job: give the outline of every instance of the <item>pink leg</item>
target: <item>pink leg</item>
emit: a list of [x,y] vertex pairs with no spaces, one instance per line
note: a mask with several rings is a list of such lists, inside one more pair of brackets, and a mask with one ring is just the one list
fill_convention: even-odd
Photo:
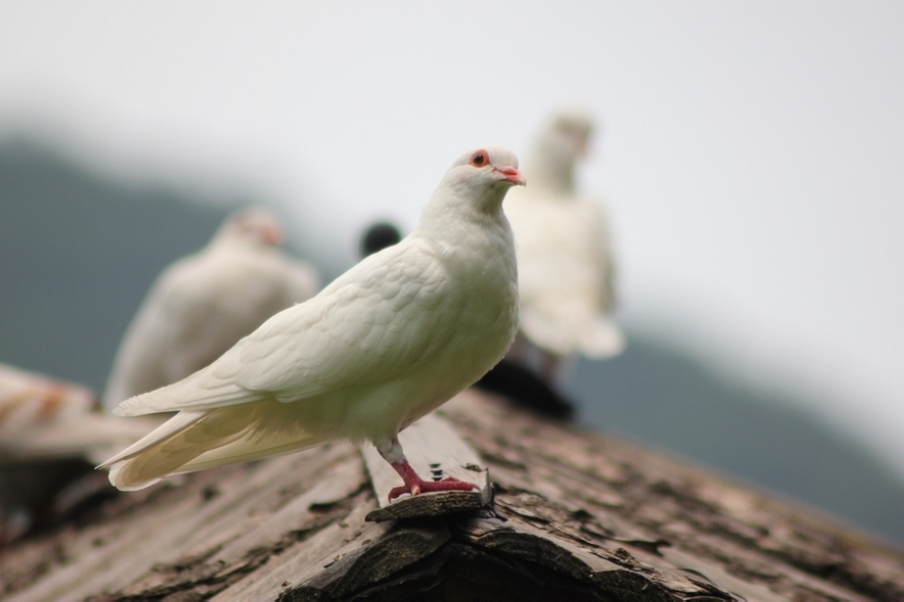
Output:
[[404,456],[401,446],[397,438],[393,437],[389,440],[376,443],[377,448],[383,458],[387,460],[390,464],[402,478],[405,486],[396,487],[391,490],[388,497],[390,502],[404,493],[408,493],[413,496],[418,495],[423,492],[446,491],[470,491],[478,487],[474,484],[448,477],[439,481],[426,481],[420,478]]

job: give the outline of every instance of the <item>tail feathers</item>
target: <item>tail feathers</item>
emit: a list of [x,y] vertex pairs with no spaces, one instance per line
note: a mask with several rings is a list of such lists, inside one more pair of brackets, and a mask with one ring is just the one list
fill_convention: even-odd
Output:
[[171,437],[176,435],[204,417],[205,412],[180,412],[119,453],[100,464],[98,468],[109,468],[115,463],[129,459],[151,448],[164,442]]
[[291,405],[267,400],[237,407],[228,407],[207,411],[182,411],[143,440],[101,465],[110,468],[110,482],[120,490],[137,490],[152,485],[168,475],[192,472],[230,463],[253,460],[312,447],[326,439],[306,432],[291,414]]
[[292,437],[268,442],[264,448],[260,447],[261,443],[257,437],[247,432],[244,436],[220,448],[204,453],[182,466],[175,474],[179,474],[203,470],[230,463],[245,462],[304,450],[324,442],[325,439],[305,433],[298,433]]

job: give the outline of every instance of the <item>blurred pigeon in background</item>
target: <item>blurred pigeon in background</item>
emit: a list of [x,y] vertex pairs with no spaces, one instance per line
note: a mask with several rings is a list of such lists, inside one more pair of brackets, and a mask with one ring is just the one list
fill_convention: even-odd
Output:
[[13,461],[77,457],[95,461],[125,444],[129,444],[147,433],[154,424],[149,421],[129,421],[103,414],[93,393],[80,385],[60,382],[41,375],[0,364],[0,462],[7,463]]
[[133,443],[149,432],[157,422],[149,420],[133,421],[103,414],[93,393],[86,388],[0,364],[0,543],[14,539],[38,523],[45,522],[56,495],[65,486],[91,470],[91,466],[116,450]]
[[524,172],[530,183],[530,187],[513,191],[504,204],[515,235],[519,272],[519,287],[521,302],[521,331],[508,357],[533,367],[551,383],[559,376],[560,361],[578,353],[591,358],[603,358],[619,354],[625,345],[623,335],[611,316],[614,303],[614,266],[609,229],[601,201],[575,191],[575,162],[586,155],[593,128],[592,120],[580,111],[564,111],[555,115],[542,130],[525,161]]
[[171,265],[158,277],[126,332],[115,359],[104,396],[104,405],[109,411],[125,399],[175,382],[206,366],[277,312],[311,298],[320,289],[320,277],[311,265],[290,257],[279,248],[282,242],[282,228],[274,217],[261,208],[240,210],[229,217],[204,249]]
[[393,489],[389,498],[426,491],[474,488],[472,484],[451,479],[423,481],[409,464],[396,437],[399,431],[476,381],[504,356],[517,330],[517,277],[512,235],[501,204],[509,187],[524,183],[513,154],[501,148],[487,147],[462,156],[450,168],[425,207],[418,227],[402,241],[362,260],[311,300],[277,314],[208,367],[171,386],[127,400],[116,409],[116,414],[131,416],[157,412],[180,412],[140,441],[104,463],[116,488],[141,489],[166,476],[303,449],[331,439],[371,440],[404,481],[404,486]]

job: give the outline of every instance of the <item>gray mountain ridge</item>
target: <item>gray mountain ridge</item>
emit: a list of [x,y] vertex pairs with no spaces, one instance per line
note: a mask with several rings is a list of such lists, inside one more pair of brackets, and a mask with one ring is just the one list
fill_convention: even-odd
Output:
[[[233,206],[198,203],[163,188],[134,188],[91,174],[51,150],[20,139],[0,141],[0,310],[0,361],[79,382],[101,391],[122,333],[157,274],[171,261],[201,248]],[[868,454],[789,402],[751,390],[733,387],[682,353],[655,339],[636,338],[629,333],[629,349],[623,356],[603,363],[579,362],[567,389],[579,401],[582,420],[599,429],[652,444],[822,508],[887,539],[904,545],[904,485]]]

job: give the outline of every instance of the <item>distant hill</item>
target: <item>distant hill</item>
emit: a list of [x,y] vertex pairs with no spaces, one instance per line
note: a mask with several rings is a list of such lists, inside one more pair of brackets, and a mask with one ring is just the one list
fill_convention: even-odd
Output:
[[[120,337],[154,278],[169,262],[203,247],[230,209],[224,206],[201,205],[162,188],[130,188],[90,174],[47,150],[22,141],[0,142],[0,361],[102,388]],[[580,362],[570,385],[571,394],[582,401],[582,418],[605,431],[626,435],[678,453],[829,510],[904,545],[904,486],[863,451],[834,434],[808,414],[790,409],[793,405],[726,384],[677,351],[670,351],[657,341],[633,338],[625,355],[605,363]]]
[[156,275],[171,261],[204,246],[229,210],[195,203],[164,189],[134,189],[95,177],[43,149],[18,139],[0,145],[0,336],[0,361],[40,371],[102,389],[120,337]]

